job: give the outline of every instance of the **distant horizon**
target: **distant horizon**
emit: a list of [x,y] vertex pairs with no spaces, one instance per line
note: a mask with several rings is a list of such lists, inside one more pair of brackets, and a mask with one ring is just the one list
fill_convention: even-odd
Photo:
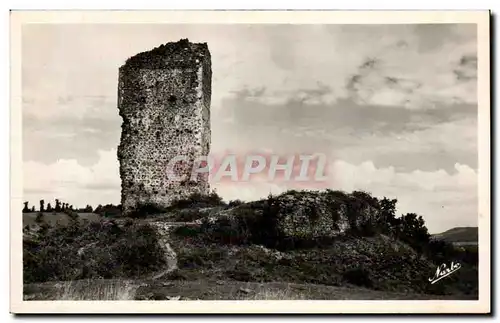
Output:
[[[374,196],[398,199],[398,212],[422,215],[430,232],[444,232],[448,227],[478,226],[478,168],[477,37],[475,24],[367,25],[204,25],[144,24],[131,26],[126,24],[31,24],[22,26],[22,90],[24,199],[37,202],[44,196],[55,196],[74,205],[120,204],[120,180],[116,149],[120,140],[121,122],[117,107],[118,68],[130,57],[168,42],[186,38],[193,42],[207,42],[212,58],[211,151],[216,154],[229,150],[245,153],[258,149],[285,155],[312,151],[326,153],[332,160],[330,171],[336,175],[329,187],[334,190],[365,190]],[[261,181],[234,184],[222,181],[211,185],[226,200],[252,200],[282,192],[295,186]]]
[[[454,229],[459,229],[474,228],[478,229],[478,226],[454,226],[449,228],[442,231],[436,232],[432,232],[428,227],[429,231],[430,236],[431,235],[435,235],[447,232],[448,231]],[[76,206],[76,208],[73,204],[73,210],[83,209],[88,205],[90,205],[93,209],[92,213],[94,213],[96,208],[99,206],[103,206],[110,205],[118,206],[121,204],[105,203],[104,204],[100,204],[93,206],[95,205],[88,204],[84,206]],[[38,209],[35,204],[31,204],[31,206],[35,206],[35,211],[25,212],[22,213],[25,214],[41,212],[39,210],[39,203],[38,205]],[[45,210],[44,213],[50,213],[55,212],[54,210],[50,211]],[[398,217],[402,215],[404,213],[397,213],[396,217]],[[49,203],[55,200],[45,200],[44,198],[44,202],[50,201],[49,202]],[[231,201],[229,200],[225,200],[223,201],[227,203]],[[243,201],[241,202],[247,203],[253,201]],[[62,211],[58,213],[63,213]],[[45,206],[47,205],[46,203]],[[426,225],[427,227],[427,222]]]

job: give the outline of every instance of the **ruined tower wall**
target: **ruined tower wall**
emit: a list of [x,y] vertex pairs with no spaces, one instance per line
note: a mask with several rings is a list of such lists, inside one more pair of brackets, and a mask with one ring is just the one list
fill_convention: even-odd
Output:
[[[192,165],[197,157],[209,155],[210,137],[211,64],[207,44],[193,44],[184,39],[176,43],[169,43],[147,52],[139,54],[131,58],[119,69],[118,108],[123,121],[121,139],[118,151],[122,184],[121,201],[125,216],[137,209],[140,205],[151,204],[161,207],[168,207],[174,199],[186,197],[194,192],[207,193],[209,189],[208,174],[201,176],[194,182],[190,180]],[[168,174],[169,164],[173,158],[180,155],[189,157],[189,162],[183,166],[178,163],[176,170],[188,175],[185,180],[179,181]]]

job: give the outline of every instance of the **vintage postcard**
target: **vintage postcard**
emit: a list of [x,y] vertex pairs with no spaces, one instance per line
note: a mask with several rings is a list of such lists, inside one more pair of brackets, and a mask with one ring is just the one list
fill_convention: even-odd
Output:
[[11,313],[490,313],[490,104],[489,11],[303,11],[11,11]]

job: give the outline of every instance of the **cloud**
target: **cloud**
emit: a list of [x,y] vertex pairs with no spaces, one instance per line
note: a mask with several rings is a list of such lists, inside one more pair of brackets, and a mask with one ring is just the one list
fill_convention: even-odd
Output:
[[[291,102],[281,105],[275,105],[245,100],[246,95],[257,96],[266,92],[262,90],[256,93],[248,92],[238,93],[235,98],[223,100],[222,108],[212,117],[212,150],[217,151],[228,148],[249,149],[257,149],[265,147],[276,153],[301,153],[313,151],[331,153],[337,158],[353,163],[360,163],[367,159],[372,160],[378,167],[393,166],[399,170],[410,171],[414,169],[431,170],[442,168],[453,172],[456,161],[477,168],[477,109],[475,105],[461,104],[443,105],[436,109],[423,109],[413,110],[401,108],[388,109],[387,107],[374,105],[361,105],[350,100],[342,100],[330,105],[323,104],[318,105],[296,102]],[[222,118],[232,119],[232,123],[221,123]]]
[[76,206],[84,206],[88,204],[94,205],[112,203],[118,204],[120,196],[120,188],[119,165],[117,159],[116,150],[98,151],[99,158],[98,162],[89,167],[82,166],[74,159],[60,159],[56,162],[47,165],[42,163],[31,161],[24,161],[23,167],[24,199],[29,201],[33,204],[37,204],[39,200],[45,199],[46,203],[57,198],[65,201]]
[[[351,98],[358,103],[400,108],[423,109],[434,108],[442,104],[460,103],[477,104],[476,90],[477,62],[475,25],[356,25],[325,25],[321,26],[279,26],[259,27],[258,30],[266,34],[267,38],[260,38],[261,43],[267,44],[269,51],[261,48],[249,50],[253,57],[234,66],[231,71],[232,83],[224,83],[231,91],[245,89],[249,91],[262,88],[264,78],[266,89],[261,95],[248,97],[253,101],[271,105],[284,104],[291,100],[305,100],[312,104],[330,104],[342,99]],[[324,91],[312,100],[308,93],[315,90]],[[260,73],[255,73],[255,66],[259,67]]]
[[[53,163],[59,159],[76,159],[80,164],[88,166],[96,163],[99,157],[98,150],[107,150],[117,147],[119,141],[121,129],[121,120],[117,113],[110,115],[105,112],[117,109],[104,99],[85,99],[78,103],[87,102],[85,112],[75,116],[70,115],[66,112],[59,115],[52,115],[48,118],[40,118],[28,113],[24,114],[22,131],[23,139],[23,157],[25,161],[31,160],[47,164]],[[72,103],[66,103],[66,110]],[[102,112],[97,111],[100,108]]]
[[[350,77],[347,86],[350,96],[357,102],[364,104],[373,104],[387,106],[414,108],[418,109],[434,107],[439,104],[461,103],[472,104],[477,103],[477,57],[469,47],[446,44],[440,52],[423,54],[416,52],[414,48],[405,48],[405,50],[392,50],[382,53],[378,58],[368,58],[358,68],[357,72]],[[446,52],[457,52],[462,56],[447,55]]]
[[[477,168],[477,118],[467,117],[436,124],[416,130],[403,130],[399,132],[386,134],[382,133],[363,133],[358,136],[344,135],[337,138],[334,153],[338,158],[357,163],[366,160],[367,156],[379,165],[393,166],[400,169],[411,170],[417,169],[432,170],[442,168],[448,171],[452,171],[456,162],[466,164],[470,167]],[[325,134],[334,138],[337,133]]]
[[[208,43],[212,56],[212,112],[213,144],[223,149],[230,143],[233,129],[249,123],[267,125],[261,136],[264,140],[272,127],[294,132],[313,124],[321,131],[329,132],[334,127],[356,136],[363,132],[396,132],[447,120],[458,113],[476,114],[475,84],[476,44],[475,25],[234,25],[139,25],[86,25],[31,25],[23,28],[23,154],[25,159],[54,163],[57,158],[76,159],[81,164],[89,165],[97,161],[97,149],[106,150],[118,146],[120,121],[116,105],[118,67],[131,55],[154,47],[161,43],[187,37],[192,41]],[[317,137],[310,146],[322,146],[328,141]],[[252,145],[255,129],[248,129],[248,145]],[[405,112],[405,107],[424,112],[411,115]],[[381,110],[389,107],[391,111],[385,114]],[[311,125],[306,133],[315,133]],[[276,138],[290,138],[279,133]]]
[[[188,37],[191,41],[208,43],[212,58],[213,79],[212,90],[212,109],[218,109],[222,100],[235,91],[260,89],[265,83],[266,91],[254,100],[271,104],[279,104],[292,99],[305,100],[312,104],[316,102],[330,103],[351,97],[363,103],[397,106],[409,99],[409,107],[422,108],[440,102],[476,102],[475,66],[477,41],[475,25],[249,25],[240,24],[231,25],[109,25],[32,25],[23,27],[23,100],[32,104],[22,108],[28,113],[44,119],[63,114],[78,116],[86,110],[85,98],[103,96],[116,103],[118,68],[128,57],[166,42]],[[376,70],[360,71],[360,67],[372,58],[378,62]],[[348,86],[353,79],[360,78],[354,94]],[[73,98],[69,107],[62,99],[61,95]],[[310,91],[323,91],[322,95],[309,97]],[[386,85],[389,80],[396,80],[392,89]],[[116,113],[114,108],[98,113]]]

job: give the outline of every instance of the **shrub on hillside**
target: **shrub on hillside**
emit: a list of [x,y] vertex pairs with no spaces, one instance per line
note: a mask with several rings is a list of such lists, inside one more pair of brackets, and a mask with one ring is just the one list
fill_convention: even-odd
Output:
[[439,264],[444,262],[448,262],[456,256],[457,252],[454,246],[450,243],[444,241],[438,240],[431,240],[427,246],[427,253],[430,259]]
[[244,204],[244,202],[238,199],[234,200],[229,201],[228,206],[233,207],[238,206]]
[[227,258],[227,251],[223,249],[205,248],[201,248],[193,250],[189,252],[184,252],[179,253],[178,260],[178,264],[179,268],[194,268],[198,267],[207,268],[212,268],[215,262],[221,261]]
[[102,206],[103,205],[98,205],[94,211],[94,213],[98,214],[104,217],[117,217],[121,216],[122,212],[122,210],[121,205],[118,205],[109,204]]
[[68,226],[60,226],[40,231],[36,238],[23,240],[23,278],[25,283],[49,281],[86,279],[91,278],[114,278],[131,277],[156,271],[165,265],[163,251],[158,243],[157,231],[147,225],[135,224],[122,228],[112,221],[104,221],[81,224],[75,222]]
[[[338,226],[340,207],[344,203],[351,206],[352,225],[360,227],[359,233],[367,235],[373,235],[370,231],[370,225],[360,226],[365,223],[355,217],[362,217],[354,212],[363,212],[371,204],[375,203],[371,197],[369,202],[364,202],[362,198],[368,199],[367,194],[353,197],[344,193],[331,191],[324,194],[315,192],[297,191],[292,190],[278,196],[269,195],[267,199],[244,204],[232,210],[230,214],[213,219],[204,218],[199,232],[206,241],[234,244],[261,244],[266,246],[283,250],[288,249],[316,247],[331,244],[340,231]],[[343,199],[340,202],[334,198]]]
[[459,258],[461,262],[472,265],[476,265],[477,266],[479,262],[478,247],[479,246],[466,246],[464,247],[460,247],[459,250]]
[[417,252],[422,253],[425,251],[425,247],[428,245],[430,237],[428,230],[425,225],[425,222],[422,217],[414,213],[409,213],[400,217],[400,226],[398,231],[396,234],[401,240],[407,243],[414,248]]
[[246,205],[242,205],[233,211],[231,215],[227,216],[221,216],[215,219],[207,217],[202,219],[199,233],[204,241],[228,244],[253,244],[274,245],[279,240],[277,237],[278,233],[275,218],[272,196],[264,203],[257,206],[252,204]]
[[157,215],[166,212],[166,208],[160,206],[154,203],[140,203],[136,208],[129,216],[132,218],[145,218],[150,215]]
[[175,216],[174,221],[179,222],[192,222],[200,219],[207,215],[198,209],[183,209],[177,211]]
[[[279,250],[324,249],[332,247],[338,239],[350,239],[355,240],[382,235],[402,248],[410,248],[411,259],[401,260],[397,254],[378,253],[380,259],[372,260],[399,270],[392,279],[396,285],[399,280],[418,279],[407,275],[409,267],[414,267],[423,262],[432,268],[444,262],[456,261],[474,266],[477,262],[477,251],[466,249],[460,250],[451,245],[432,242],[422,217],[412,213],[396,217],[396,199],[378,199],[365,192],[354,192],[350,194],[338,191],[327,190],[326,192],[290,191],[277,196],[270,195],[267,199],[245,203],[216,218],[203,218],[202,224],[198,228],[191,227],[177,228],[176,233],[194,240],[206,242],[239,245],[249,245],[256,244]],[[384,284],[391,285],[373,271],[371,277],[373,286],[384,289]],[[351,269],[355,271],[346,273],[345,280],[362,281],[362,272]],[[414,284],[427,284],[432,270],[427,270]],[[348,221],[350,229],[341,234],[339,226],[341,221]],[[473,286],[473,274],[470,274],[469,285]],[[441,292],[438,287],[431,292]],[[364,281],[365,286],[371,283]]]
[[452,261],[458,262],[462,264],[466,264],[474,266],[478,264],[478,246],[467,246],[463,247],[459,246],[455,246],[451,243],[446,241],[440,240],[431,240],[426,246],[426,253],[427,257],[433,261],[438,264],[445,263]]
[[366,269],[362,267],[358,267],[356,268],[350,269],[344,272],[343,277],[344,280],[351,284],[359,286],[371,288],[374,285],[370,276],[370,272]]
[[71,221],[78,221],[79,216],[77,212],[73,210],[69,209],[65,209],[64,212],[69,217]]
[[183,225],[184,226],[179,226],[174,229],[172,232],[178,236],[183,237],[193,238],[194,237],[199,237],[202,233],[201,229],[197,226],[193,226]]
[[243,217],[230,218],[226,217],[221,217],[213,221],[209,219],[203,219],[200,229],[204,241],[213,242],[225,244],[245,244],[252,243],[252,231],[247,223],[247,218]]
[[223,206],[225,205],[222,198],[214,191],[208,194],[194,193],[184,199],[179,199],[172,202],[170,209],[196,208]]
[[79,209],[79,212],[84,213],[92,213],[93,211],[93,209],[91,205],[88,205],[84,208]]
[[424,257],[418,259],[416,252],[406,244],[384,235],[379,235],[372,237],[357,237],[347,236],[339,237],[333,242],[315,241],[316,245],[297,244],[285,251],[252,243],[240,243],[246,235],[239,232],[227,221],[225,226],[217,227],[215,234],[201,230],[200,226],[193,225],[176,228],[176,235],[184,237],[180,239],[173,239],[178,257],[179,272],[188,279],[220,279],[228,277],[235,280],[260,282],[269,281],[280,281],[341,286],[347,283],[378,290],[437,294],[442,295],[457,294],[461,292],[477,296],[477,270],[465,265],[457,272],[436,284],[430,284],[428,279],[436,272],[436,265]]

